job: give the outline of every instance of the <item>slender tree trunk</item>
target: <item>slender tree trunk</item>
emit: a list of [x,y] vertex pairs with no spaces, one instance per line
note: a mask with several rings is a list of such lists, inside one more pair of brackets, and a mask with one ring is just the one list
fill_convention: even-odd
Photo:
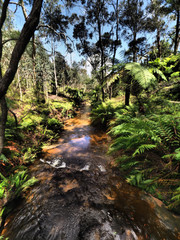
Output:
[[19,89],[20,93],[20,99],[22,102],[22,91],[21,82],[19,74],[19,71],[17,69],[18,82]]
[[54,59],[53,63],[54,71],[55,85],[55,93],[57,97],[58,91],[58,84],[57,77],[56,66],[55,55],[55,51],[54,53]]
[[136,37],[137,37],[136,34],[137,36],[136,32],[136,30],[133,34],[133,39],[134,43],[133,50],[133,62],[137,62],[137,53],[136,40],[137,40]]
[[161,50],[160,37],[160,30],[158,27],[157,32],[157,46],[158,52],[157,57],[160,58],[161,58]]
[[105,97],[103,85],[104,81],[104,70],[102,69],[104,65],[104,51],[102,41],[101,27],[101,23],[99,18],[98,20],[98,27],[99,41],[101,53],[101,70],[102,68],[101,73],[101,85],[102,99],[103,103],[105,101]]
[[51,42],[52,53],[53,59],[53,67],[54,73],[55,87],[55,94],[57,97],[58,92],[57,94],[58,85],[57,76],[56,65],[56,61],[55,63],[56,59],[55,44],[53,39],[52,37]]
[[174,51],[175,56],[176,55],[178,50],[179,44],[179,32],[180,18],[180,10],[178,10],[177,12],[177,16],[176,29],[175,42]]
[[130,87],[129,83],[126,87],[125,92],[125,105],[128,106],[129,106],[130,98]]
[[33,80],[35,84],[36,82],[36,49],[35,40],[35,36],[33,33],[32,40],[32,56],[33,70]]
[[5,130],[7,118],[7,111],[8,113],[7,106],[5,96],[0,100],[1,107],[0,118],[0,152],[1,154],[4,145],[5,135]]
[[116,10],[115,8],[116,14],[116,42],[114,46],[113,53],[112,65],[114,66],[115,62],[116,53],[117,49],[117,45],[116,44],[119,40],[119,0],[116,0]]

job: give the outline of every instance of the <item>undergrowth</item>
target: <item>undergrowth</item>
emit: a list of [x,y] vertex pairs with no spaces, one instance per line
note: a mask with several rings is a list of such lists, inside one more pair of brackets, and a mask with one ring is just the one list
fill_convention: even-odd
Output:
[[[115,119],[111,124],[111,129],[108,133],[113,137],[113,142],[108,152],[117,156],[117,163],[126,176],[126,180],[131,184],[139,187],[151,193],[165,202],[169,208],[180,212],[180,191],[179,187],[180,165],[180,120],[179,107],[178,105],[174,105],[164,100],[164,104],[161,102],[155,106],[152,103],[155,99],[146,107],[149,110],[142,116],[137,110],[137,104],[120,110],[115,112]],[[159,100],[156,98],[156,104]]]

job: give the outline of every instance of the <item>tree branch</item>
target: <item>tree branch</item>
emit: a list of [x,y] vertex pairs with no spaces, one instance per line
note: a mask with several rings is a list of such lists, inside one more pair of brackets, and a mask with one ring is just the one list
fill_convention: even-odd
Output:
[[17,6],[20,6],[22,9],[25,20],[27,20],[28,16],[26,12],[25,5],[24,7],[24,2],[22,1],[21,3],[17,2],[19,3],[14,2],[10,2],[10,4],[13,4]]

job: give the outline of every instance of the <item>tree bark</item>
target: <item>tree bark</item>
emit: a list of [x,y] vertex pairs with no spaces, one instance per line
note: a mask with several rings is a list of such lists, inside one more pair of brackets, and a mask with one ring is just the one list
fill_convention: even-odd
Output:
[[125,91],[125,105],[128,106],[129,106],[130,96],[130,85],[127,85]]
[[104,82],[104,70],[102,69],[104,65],[104,51],[102,41],[101,27],[101,23],[99,18],[98,21],[98,27],[99,41],[101,53],[101,85],[102,99],[103,103],[105,101],[105,97],[104,90],[103,86],[102,86]]
[[161,50],[160,37],[160,31],[158,27],[157,32],[157,46],[158,52],[157,57],[160,58],[161,58]]
[[175,41],[174,52],[175,56],[176,55],[178,50],[179,44],[179,31],[180,17],[180,10],[177,10],[177,14],[176,29]]
[[116,0],[116,8],[115,6],[116,14],[116,42],[114,46],[113,53],[112,65],[114,66],[115,62],[116,53],[117,49],[117,45],[116,44],[119,40],[119,0]]

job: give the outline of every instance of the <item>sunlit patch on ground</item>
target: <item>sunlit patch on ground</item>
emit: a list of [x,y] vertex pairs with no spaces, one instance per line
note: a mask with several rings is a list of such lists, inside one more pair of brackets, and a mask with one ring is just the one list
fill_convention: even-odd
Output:
[[64,192],[67,192],[72,189],[80,187],[79,186],[79,185],[77,181],[75,179],[71,180],[66,179],[65,182],[65,183],[60,184],[59,187],[62,188]]

